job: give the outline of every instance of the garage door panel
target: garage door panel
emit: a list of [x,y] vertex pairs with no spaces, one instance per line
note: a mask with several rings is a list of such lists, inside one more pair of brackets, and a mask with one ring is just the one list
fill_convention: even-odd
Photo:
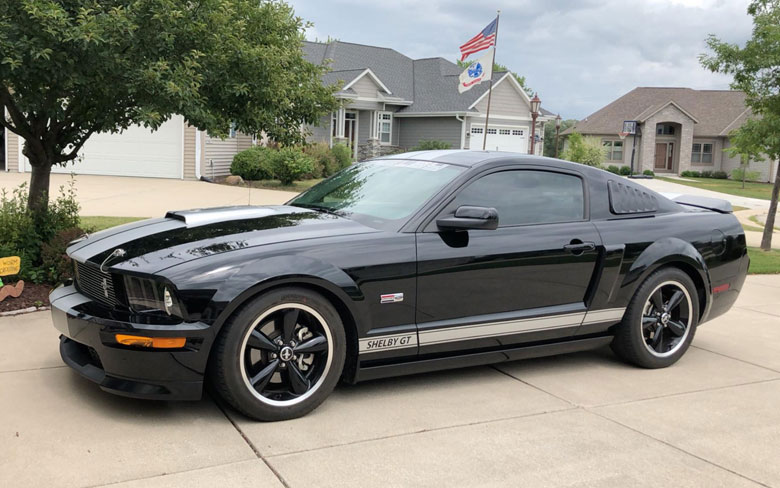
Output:
[[73,172],[80,174],[180,178],[182,174],[183,140],[183,117],[177,116],[162,125],[158,130],[153,132],[140,126],[133,126],[119,134],[104,133],[93,135],[85,144],[79,154],[79,159],[63,168],[59,166],[53,169],[54,172],[67,173]]
[[471,128],[471,139],[472,149],[482,149],[483,139],[486,135],[487,139],[485,146],[486,150],[496,150],[526,153],[528,152],[528,128],[524,126],[495,126],[491,125],[485,134],[484,126],[473,124]]

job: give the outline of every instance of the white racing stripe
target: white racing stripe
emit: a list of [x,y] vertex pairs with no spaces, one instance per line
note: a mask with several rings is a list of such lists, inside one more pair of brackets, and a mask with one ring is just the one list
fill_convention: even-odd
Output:
[[587,312],[582,324],[590,324],[604,322],[614,321],[616,322],[621,320],[625,312],[626,308],[614,308],[610,309],[606,309]]
[[371,353],[375,352],[413,347],[417,347],[418,341],[416,332],[408,332],[404,333],[362,338],[359,341],[359,353]]

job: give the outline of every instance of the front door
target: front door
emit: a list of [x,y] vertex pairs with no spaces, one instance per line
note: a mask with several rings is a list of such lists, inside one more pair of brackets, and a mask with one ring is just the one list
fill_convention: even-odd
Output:
[[567,337],[575,332],[583,317],[587,290],[592,278],[601,241],[595,227],[586,218],[583,180],[575,174],[538,170],[504,170],[482,176],[463,188],[439,215],[451,215],[462,204],[496,208],[499,216],[499,228],[495,230],[437,231],[434,223],[417,236],[418,272],[417,319],[420,354],[435,353],[464,349],[476,349]]
[[348,142],[349,147],[351,148],[356,156],[357,140],[357,112],[347,111],[345,114],[345,120],[344,135]]
[[674,142],[666,142],[664,143],[656,143],[655,158],[655,170],[664,170],[671,171],[673,167]]

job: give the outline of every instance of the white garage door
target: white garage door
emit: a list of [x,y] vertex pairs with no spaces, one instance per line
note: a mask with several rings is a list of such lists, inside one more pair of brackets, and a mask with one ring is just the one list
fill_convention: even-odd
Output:
[[133,126],[119,134],[95,134],[85,144],[80,154],[81,158],[64,167],[56,166],[52,172],[67,173],[74,172],[78,174],[176,178],[182,178],[183,152],[183,117],[175,116],[154,132],[139,126]]
[[[517,152],[524,154],[528,152],[528,128],[524,126],[494,126],[491,124],[487,131],[487,142],[485,146],[486,150],[495,150]],[[472,125],[470,147],[475,150],[481,150],[483,143],[483,137],[485,137],[485,131],[484,126]]]

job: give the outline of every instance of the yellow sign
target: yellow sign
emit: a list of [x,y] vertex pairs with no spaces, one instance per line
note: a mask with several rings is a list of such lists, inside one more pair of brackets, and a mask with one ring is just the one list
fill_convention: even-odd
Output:
[[21,259],[17,256],[10,257],[0,258],[0,276],[9,276],[18,274],[20,271]]

